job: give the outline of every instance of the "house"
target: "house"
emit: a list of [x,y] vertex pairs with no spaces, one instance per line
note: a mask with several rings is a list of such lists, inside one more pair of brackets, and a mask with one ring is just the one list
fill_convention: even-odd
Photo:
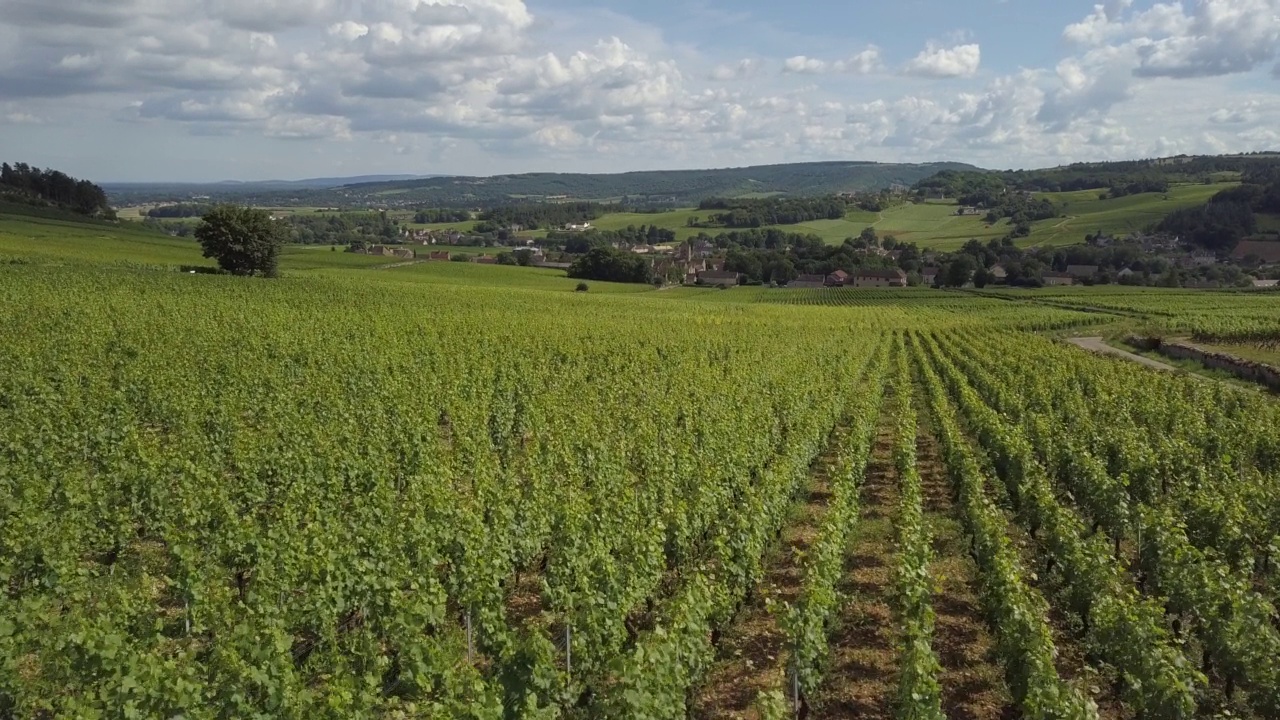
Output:
[[564,230],[571,232],[583,232],[592,229],[592,223],[588,222],[582,223],[570,223],[565,225]]
[[399,248],[383,245],[375,245],[369,247],[363,251],[357,251],[363,254],[376,256],[406,259],[413,259],[415,256],[414,250],[407,248]]
[[956,214],[960,216],[974,216],[981,215],[982,213],[981,209],[971,206],[962,206],[957,210]]
[[1158,233],[1150,235],[1143,233],[1134,233],[1127,238],[1127,241],[1140,244],[1145,252],[1170,251],[1177,249],[1180,242],[1180,237],[1175,236],[1164,233]]
[[715,253],[716,247],[713,243],[703,240],[693,245],[693,251],[697,257],[704,258],[709,258]]
[[997,264],[988,269],[989,271],[996,280],[1002,282],[1008,279],[1008,272],[1001,264]]
[[1117,278],[1124,278],[1132,276],[1136,274],[1135,271],[1128,267],[1125,267],[1117,273]]
[[1204,252],[1196,252],[1180,260],[1178,264],[1182,267],[1188,268],[1207,267],[1216,264],[1217,260],[1215,254]]
[[1258,288],[1275,288],[1280,287],[1280,280],[1272,279],[1254,279],[1252,282],[1253,287]]
[[895,268],[864,269],[856,270],[853,276],[850,285],[854,287],[906,287],[907,281],[906,275],[902,270]]
[[1074,278],[1083,279],[1093,278],[1099,273],[1099,266],[1093,265],[1068,265],[1066,269],[1066,274]]
[[684,284],[689,285],[696,285],[698,280],[698,276],[696,272],[691,272],[685,274],[684,280]]
[[741,273],[718,270],[709,270],[703,272],[698,275],[697,280],[699,284],[708,285],[717,285],[736,286],[739,282]]
[[1266,264],[1280,263],[1280,241],[1270,241],[1254,239],[1246,239],[1237,244],[1231,255],[1234,260],[1241,261],[1251,256],[1256,257]]
[[432,261],[447,261],[451,260],[451,254],[447,251],[433,251],[428,254],[428,259]]
[[486,255],[482,255],[475,258],[474,262],[481,264],[497,264],[497,258],[493,256]]
[[826,284],[835,287],[842,287],[849,283],[850,275],[843,270],[837,269],[836,271],[826,276]]
[[923,283],[928,286],[934,286],[936,283],[939,272],[939,267],[924,267],[921,271],[921,275]]
[[802,274],[788,283],[785,287],[793,289],[806,289],[821,288],[826,285],[827,278],[819,274]]
[[1045,286],[1069,286],[1074,284],[1075,280],[1075,276],[1064,272],[1051,272],[1043,273],[1043,281]]

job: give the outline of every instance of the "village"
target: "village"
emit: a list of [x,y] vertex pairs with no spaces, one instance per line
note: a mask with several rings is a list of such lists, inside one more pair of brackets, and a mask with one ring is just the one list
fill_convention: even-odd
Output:
[[[546,238],[536,238],[519,227],[509,227],[497,237],[492,234],[463,233],[457,229],[402,229],[398,243],[350,246],[348,251],[396,260],[529,266],[533,268],[570,270],[584,247],[601,245],[649,260],[654,284],[724,288],[757,283],[786,290],[821,290],[827,288],[981,287],[1008,283],[1026,287],[1068,287],[1077,284],[1152,284],[1153,267],[1163,274],[1180,273],[1179,287],[1221,287],[1227,284],[1219,275],[1230,272],[1235,283],[1260,288],[1277,287],[1277,280],[1239,274],[1239,266],[1273,266],[1280,263],[1280,243],[1244,240],[1225,259],[1206,251],[1187,249],[1178,237],[1165,233],[1136,232],[1120,238],[1100,232],[1086,236],[1085,243],[1059,263],[1045,263],[1030,283],[1020,268],[1011,268],[991,254],[964,273],[946,271],[954,253],[931,250],[909,253],[895,242],[850,238],[846,242],[853,261],[828,272],[797,272],[783,281],[760,281],[734,265],[735,250],[703,235],[683,242],[633,243],[621,240],[587,222],[562,224]],[[1082,250],[1087,258],[1120,256],[1139,259],[1119,266],[1074,260]],[[580,238],[580,243],[565,242],[563,237]]]
[[[450,230],[403,229],[399,244],[354,245],[347,251],[409,262],[465,262],[489,265],[514,265],[568,271],[581,253],[566,252],[564,241],[546,241],[522,234],[523,228],[511,227],[502,239]],[[768,286],[786,289],[943,287],[969,287],[1006,284],[1010,271],[1000,262],[975,268],[962,284],[943,277],[949,254],[925,249],[917,267],[894,267],[903,261],[903,249],[858,241],[855,251],[859,265],[823,273],[801,273],[785,282],[769,282]],[[728,249],[702,237],[678,243],[648,244],[609,240],[593,240],[613,249],[649,259],[654,283],[723,288],[752,283],[747,275],[732,268]],[[1126,247],[1145,256],[1161,258],[1170,267],[1193,274],[1222,264],[1280,265],[1280,243],[1243,240],[1226,259],[1208,252],[1185,249],[1179,238],[1168,234],[1137,232],[1122,238],[1100,233],[1086,237],[1086,246],[1101,250]],[[1129,284],[1143,271],[1129,266],[1108,268],[1097,264],[1067,262],[1059,269],[1047,268],[1037,275],[1042,286],[1049,287],[1114,283]],[[589,222],[565,224],[557,232],[596,239],[598,230]],[[1182,287],[1201,288],[1221,287],[1221,282],[1191,278],[1182,281]],[[1254,288],[1272,288],[1280,284],[1274,279],[1246,277]]]

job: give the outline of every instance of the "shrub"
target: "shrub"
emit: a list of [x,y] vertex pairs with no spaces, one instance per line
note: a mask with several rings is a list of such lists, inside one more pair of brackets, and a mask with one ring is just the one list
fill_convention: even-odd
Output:
[[583,282],[579,282],[575,288],[575,292],[579,292],[584,293],[589,291],[589,287],[587,283]]

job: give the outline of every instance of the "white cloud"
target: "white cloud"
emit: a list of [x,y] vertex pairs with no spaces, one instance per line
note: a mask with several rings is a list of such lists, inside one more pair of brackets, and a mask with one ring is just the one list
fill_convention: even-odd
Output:
[[882,68],[881,55],[880,49],[875,46],[870,46],[850,58],[833,61],[827,61],[802,55],[790,57],[785,60],[782,68],[784,73],[812,75],[830,73],[869,74]]
[[950,47],[943,47],[930,42],[919,54],[906,65],[905,70],[907,74],[925,77],[942,78],[970,77],[976,74],[980,64],[980,46],[976,44],[967,44]]
[[1135,60],[1132,70],[1137,76],[1181,78],[1216,76],[1249,71],[1276,59],[1280,48],[1280,0],[1196,0],[1189,9],[1182,3],[1158,3],[1141,12],[1130,12],[1130,2],[1118,3],[1111,7],[1095,6],[1094,13],[1082,22],[1068,26],[1063,36],[1070,41],[1097,46],[1110,44],[1133,51]]
[[718,65],[712,69],[708,76],[711,81],[726,82],[751,78],[758,74],[760,67],[760,63],[753,59],[742,59],[736,63]]
[[837,61],[836,65],[837,72],[846,72],[854,74],[869,74],[882,68],[881,53],[879,48],[875,46],[870,46],[847,60]]
[[36,125],[45,122],[40,118],[31,114],[23,112],[11,112],[0,116],[0,120],[7,124],[18,125]]
[[1056,69],[1059,86],[1049,94],[1038,115],[1039,119],[1055,130],[1063,130],[1080,119],[1095,119],[1105,115],[1113,106],[1132,98],[1131,56],[1126,51],[1109,48],[1101,48],[1091,52],[1083,58],[1069,58],[1059,63]]
[[819,74],[827,71],[828,65],[825,61],[801,55],[797,55],[786,59],[783,64],[783,72],[787,73],[804,74]]
[[1259,119],[1263,108],[1260,102],[1250,101],[1231,108],[1221,108],[1210,114],[1208,118],[1211,123],[1218,124],[1238,125],[1254,122]]
[[[1195,4],[1160,3],[1139,10],[1128,0],[1111,0],[1063,31],[1069,48],[1056,67],[1014,72],[984,84],[906,84],[885,74],[882,51],[872,44],[849,56],[708,57],[690,47],[665,45],[660,31],[628,22],[565,22],[553,15],[534,15],[522,0],[114,0],[0,0],[0,123],[32,125],[10,132],[39,133],[104,120],[140,124],[150,131],[248,139],[337,140],[312,155],[360,150],[435,159],[454,152],[508,167],[519,158],[620,169],[632,165],[718,165],[841,157],[917,161],[954,157],[998,166],[1157,154],[1161,148],[1248,150],[1270,142],[1269,129],[1280,125],[1280,104],[1202,79],[1225,68],[1255,66],[1265,71],[1276,59],[1265,10],[1280,0],[1201,0]],[[925,78],[975,78],[981,66],[981,47],[957,34],[894,69]]]

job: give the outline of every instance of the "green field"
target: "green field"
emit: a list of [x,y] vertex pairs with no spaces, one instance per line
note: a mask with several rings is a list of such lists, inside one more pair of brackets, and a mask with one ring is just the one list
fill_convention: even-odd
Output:
[[[1099,190],[1040,194],[1061,205],[1063,217],[1035,222],[1030,236],[1016,241],[1022,247],[1053,247],[1081,243],[1086,235],[1100,231],[1121,235],[1144,229],[1174,210],[1204,203],[1231,183],[1174,186],[1167,194],[1151,193],[1100,201]],[[874,227],[880,237],[889,236],[930,249],[955,250],[971,239],[986,241],[1006,236],[1012,227],[1006,219],[989,225],[983,216],[958,216],[954,202],[928,202],[897,205],[879,213],[851,210],[843,219],[814,221],[792,225],[774,226],[782,231],[813,234],[832,246],[858,236],[866,227]],[[726,231],[720,228],[693,228],[688,225],[690,218],[705,218],[714,212],[687,208],[654,213],[611,213],[592,222],[600,230],[615,231],[631,226],[653,225],[674,231],[679,242],[702,233],[713,235]],[[412,223],[410,211],[396,211],[390,214],[408,228],[471,233],[479,221],[424,224]],[[284,214],[330,213],[320,208],[270,208],[272,212]],[[1260,231],[1280,231],[1280,218],[1260,216]],[[139,207],[122,210],[122,219],[140,219]],[[521,234],[537,238],[546,237],[546,229]]]
[[[44,266],[66,264],[153,268],[172,271],[181,268],[215,267],[216,263],[203,257],[199,246],[194,240],[172,237],[126,223],[115,226],[89,224],[0,214],[0,261],[21,262]],[[286,277],[297,274],[348,274],[355,270],[367,270],[371,278],[428,284],[500,286],[546,291],[573,292],[578,281],[567,278],[564,271],[536,268],[444,262],[420,262],[405,266],[402,260],[336,251],[330,246],[289,245],[282,249],[280,267]],[[650,286],[591,282],[592,293],[620,293],[653,292]],[[504,248],[448,247],[450,253],[472,255],[500,253]]]
[[1065,219],[1040,221],[1034,224],[1031,236],[1026,239],[1027,244],[1038,246],[1055,246],[1083,242],[1085,234],[1095,234],[1100,230],[1109,234],[1123,236],[1158,222],[1172,211],[1205,203],[1214,195],[1232,185],[1230,184],[1173,186],[1167,194],[1149,193],[1104,200],[1099,199],[1099,191],[1093,190],[1065,193],[1047,193],[1042,195],[1064,207]]
[[[1114,322],[1147,322],[1265,340],[1280,337],[1279,294],[1110,289],[993,293],[915,289],[672,289],[593,283],[586,294],[561,273],[531,268],[370,258],[319,247],[288,247],[280,280],[175,271],[205,262],[194,244],[123,223],[120,227],[0,216],[0,718],[401,718],[405,720],[789,718],[797,694],[817,718],[872,717],[977,718],[1274,718],[1280,715],[1280,633],[1274,625],[1280,570],[1269,557],[1280,527],[1280,402],[1257,391],[1091,355],[1055,339],[1060,333],[1101,334]],[[951,223],[920,211],[914,232],[942,237]],[[850,697],[885,712],[847,712]]]

